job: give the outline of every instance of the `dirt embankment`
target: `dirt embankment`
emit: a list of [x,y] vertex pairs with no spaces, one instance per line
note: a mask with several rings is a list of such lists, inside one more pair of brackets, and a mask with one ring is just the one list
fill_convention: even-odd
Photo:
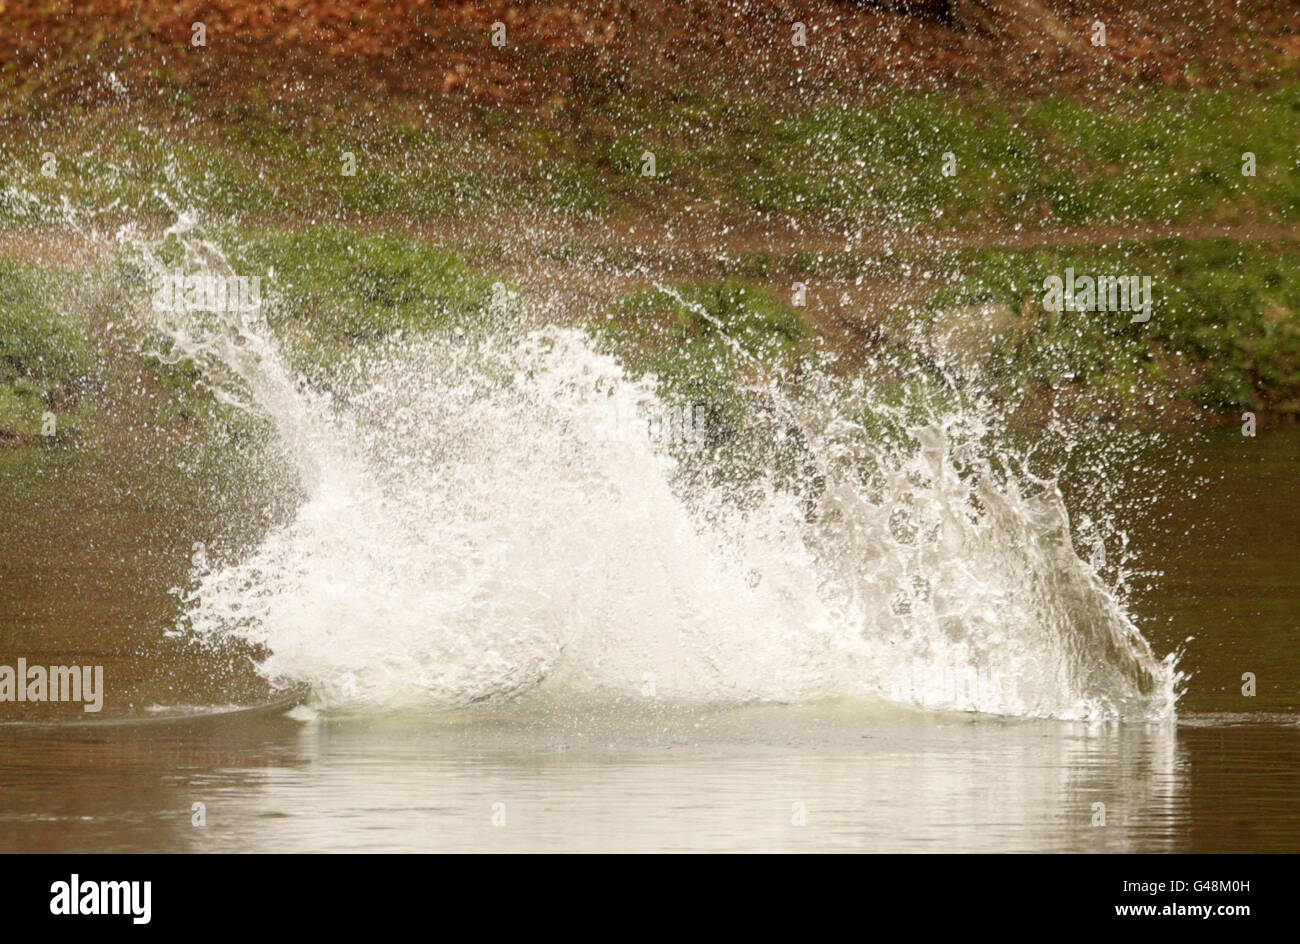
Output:
[[[706,84],[713,91],[803,94],[820,88],[848,92],[892,85],[911,87],[990,86],[1027,91],[1136,82],[1187,85],[1250,80],[1258,73],[1294,66],[1300,56],[1300,8],[1291,0],[1172,0],[1155,5],[1142,0],[763,0],[669,2],[665,0],[594,0],[572,3],[403,0],[282,0],[272,3],[214,0],[195,6],[133,0],[0,0],[0,79],[13,90],[45,99],[91,100],[113,94],[107,75],[136,89],[182,88],[201,102],[248,95],[329,97],[361,93],[411,97],[422,102],[497,101],[542,107],[637,86]],[[1097,23],[1104,24],[1105,45],[1096,45]]]

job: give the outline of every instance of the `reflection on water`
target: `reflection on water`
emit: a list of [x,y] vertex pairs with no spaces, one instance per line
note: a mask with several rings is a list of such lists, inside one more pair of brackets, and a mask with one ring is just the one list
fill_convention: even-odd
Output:
[[[0,851],[697,850],[1295,852],[1300,845],[1300,731],[1296,602],[1300,597],[1300,562],[1294,552],[1300,509],[1295,487],[1300,435],[1283,431],[1248,443],[1226,436],[1201,442],[1192,471],[1200,483],[1165,496],[1160,526],[1134,533],[1134,541],[1164,573],[1133,602],[1139,624],[1161,654],[1193,635],[1183,665],[1193,673],[1177,725],[1091,725],[921,713],[837,702],[650,715],[604,706],[400,719],[246,719],[58,730],[0,726]],[[112,679],[104,716],[165,704],[242,701],[259,681],[189,657],[180,642],[162,637],[178,609],[170,589],[185,580],[189,548],[199,536],[234,549],[276,512],[269,505],[254,511],[231,469],[175,447],[153,452],[134,446],[88,454],[28,451],[0,455],[0,663],[98,663]],[[1249,700],[1238,693],[1243,670],[1258,674],[1259,695]],[[205,804],[207,826],[192,826],[194,803]],[[6,704],[2,721],[31,717]],[[1092,825],[1103,803],[1106,825]]]
[[[1168,852],[1295,851],[1300,727],[1088,725],[889,713],[863,706],[823,705],[800,707],[758,707],[711,715],[548,722],[490,717],[451,719],[445,723],[272,721],[107,733],[0,735],[0,844],[4,851],[363,851],[739,850]],[[195,802],[206,805],[206,827],[191,825]],[[1093,825],[1099,803],[1105,803],[1105,825]]]

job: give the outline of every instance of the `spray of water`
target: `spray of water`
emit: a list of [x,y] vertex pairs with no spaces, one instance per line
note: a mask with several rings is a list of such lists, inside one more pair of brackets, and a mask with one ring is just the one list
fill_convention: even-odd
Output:
[[[1173,717],[1179,679],[1173,656],[1158,660],[1111,589],[1073,547],[1068,512],[1052,481],[1035,478],[992,438],[981,408],[961,399],[918,420],[881,405],[868,383],[805,367],[796,386],[768,379],[753,392],[755,420],[734,433],[726,454],[745,457],[746,475],[717,474],[721,449],[681,449],[657,436],[673,408],[651,377],[635,377],[582,331],[545,324],[390,340],[360,352],[333,394],[306,389],[290,368],[273,334],[257,316],[148,310],[164,357],[194,359],[215,393],[271,421],[307,497],[292,522],[271,532],[247,559],[196,574],[183,629],[205,643],[252,643],[267,678],[309,684],[326,710],[428,710],[523,698],[720,704],[858,696],[918,706],[1032,717],[1159,720]],[[183,220],[173,229],[191,269],[230,273],[224,255]],[[612,417],[638,417],[632,435],[610,435]],[[881,435],[882,415],[902,434]],[[146,266],[163,266],[145,244]]]

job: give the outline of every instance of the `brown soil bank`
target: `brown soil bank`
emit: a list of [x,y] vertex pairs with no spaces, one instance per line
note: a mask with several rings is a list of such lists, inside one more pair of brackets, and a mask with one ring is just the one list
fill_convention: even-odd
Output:
[[[211,100],[248,94],[315,97],[326,79],[332,93],[368,92],[431,99],[495,100],[542,107],[629,87],[704,81],[716,92],[742,86],[746,92],[804,94],[813,90],[851,92],[880,87],[992,86],[1029,92],[1052,88],[1097,87],[1135,82],[1183,85],[1247,82],[1260,73],[1293,67],[1300,54],[1300,7],[1291,0],[1170,0],[1155,5],[1144,0],[801,0],[690,2],[593,0],[567,3],[401,0],[279,0],[270,4],[220,0],[193,5],[145,0],[0,0],[0,83],[38,98],[86,101],[113,94],[106,74],[136,89],[160,82]],[[493,25],[504,25],[505,45],[492,44]],[[807,45],[795,45],[796,24],[804,24]],[[1105,45],[1094,45],[1097,21],[1105,26]],[[206,45],[195,45],[196,23],[202,23]]]

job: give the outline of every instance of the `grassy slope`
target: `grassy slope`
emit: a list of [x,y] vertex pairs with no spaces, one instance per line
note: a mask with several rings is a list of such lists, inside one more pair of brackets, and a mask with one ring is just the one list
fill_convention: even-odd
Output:
[[[567,214],[596,219],[679,216],[702,209],[729,220],[785,218],[812,225],[902,226],[976,232],[989,227],[1211,222],[1295,224],[1300,218],[1300,83],[1288,80],[1267,91],[1231,88],[1132,92],[1085,103],[1063,95],[1024,100],[1001,94],[935,94],[895,92],[879,100],[785,107],[683,92],[656,98],[628,94],[548,117],[480,108],[460,129],[398,107],[304,122],[300,116],[245,102],[201,117],[181,97],[144,115],[110,106],[45,124],[21,122],[0,138],[0,222],[19,223],[44,215],[52,221],[63,197],[85,212],[123,219],[165,212],[155,197],[160,181],[217,215],[277,221],[287,210],[299,217],[441,219],[464,217]],[[657,177],[642,176],[642,154],[654,153]],[[1256,155],[1256,176],[1241,174],[1245,152]],[[940,172],[946,152],[956,157],[955,177]],[[356,157],[356,175],[342,173],[348,152]]]
[[[327,113],[310,115],[255,95],[214,105],[198,103],[180,86],[146,105],[107,104],[87,111],[39,104],[0,127],[0,226],[29,235],[64,231],[63,201],[99,226],[172,218],[167,202],[198,207],[229,226],[226,238],[238,265],[259,273],[274,265],[283,297],[272,325],[320,362],[393,329],[426,330],[480,310],[500,272],[474,270],[461,257],[490,243],[501,261],[554,258],[634,261],[642,249],[676,252],[672,239],[649,246],[630,231],[654,223],[725,250],[729,228],[777,225],[788,235],[765,246],[727,253],[721,264],[675,272],[687,295],[725,300],[743,286],[760,324],[787,325],[792,312],[768,318],[787,295],[790,272],[812,281],[849,280],[869,262],[853,251],[813,252],[808,246],[842,244],[842,232],[910,234],[912,243],[887,260],[894,279],[906,281],[924,268],[955,272],[956,284],[916,284],[920,304],[874,315],[886,345],[963,344],[953,356],[978,363],[1009,399],[1072,390],[1118,418],[1177,401],[1229,415],[1246,407],[1280,416],[1300,414],[1300,353],[1295,309],[1300,296],[1294,237],[1300,218],[1300,81],[1279,71],[1261,89],[1149,87],[1094,95],[890,92],[887,97],[830,98],[809,107],[689,91],[592,95],[580,106],[533,113],[478,105],[450,120],[410,106],[341,100]],[[65,279],[10,258],[0,298],[0,428],[29,437],[42,411],[76,412],[91,350],[83,316]],[[1051,320],[1034,303],[1033,286],[1070,264],[1079,272],[1141,272],[1157,279],[1158,315],[1146,326]],[[1063,225],[1104,230],[1213,223],[1268,233],[1268,240],[1159,240],[1061,249],[999,250],[991,231],[1048,242]],[[619,290],[601,302],[630,330],[609,332],[640,366],[680,377],[682,352],[670,344],[659,362],[637,319],[664,316],[664,299]],[[530,244],[519,236],[518,220],[542,219],[574,234],[561,245]],[[439,248],[408,234],[453,230],[472,220],[476,242]],[[930,234],[956,235],[971,247],[954,252],[926,243]],[[979,309],[976,330],[951,331],[953,318]],[[656,156],[657,177],[639,173],[646,149]],[[357,175],[342,174],[344,151],[357,155]],[[940,173],[945,151],[957,157],[955,177]],[[1246,150],[1257,158],[1256,176],[1240,173]],[[868,345],[846,353],[861,360],[879,352]],[[52,176],[41,173],[47,152],[55,157]]]
[[[22,264],[16,260],[0,257],[0,445],[7,441],[32,441],[41,436],[57,436],[69,430],[68,420],[77,414],[94,364],[84,326],[65,302],[68,297],[67,277]],[[53,431],[44,421],[48,412],[56,416]]]
[[[1296,242],[1262,243],[1209,239],[1143,241],[1111,246],[1075,246],[1026,250],[971,248],[929,261],[950,268],[913,304],[889,310],[863,347],[841,350],[848,364],[895,364],[900,376],[912,367],[979,379],[980,389],[1018,406],[1066,405],[1116,420],[1234,417],[1245,408],[1276,417],[1300,415],[1300,254]],[[233,230],[224,238],[240,272],[274,272],[268,320],[309,375],[392,331],[440,330],[484,317],[490,306],[495,273],[467,265],[455,252],[397,232],[378,234],[336,227],[329,230]],[[811,343],[819,317],[817,306],[796,309],[769,256],[756,278],[690,278],[671,283],[680,298],[653,288],[610,288],[598,305],[592,328],[601,343],[619,354],[635,372],[655,372],[675,398],[731,410],[731,387],[752,361],[734,358],[714,326],[719,322],[750,356],[770,364],[789,363]],[[79,316],[70,277],[0,256],[6,290],[0,312],[0,363],[5,429],[30,438],[37,432],[43,410],[77,413],[93,372],[90,332]],[[1070,268],[1082,273],[1151,273],[1155,288],[1155,311],[1149,323],[1133,325],[1124,313],[1049,313],[1041,307],[1043,277]],[[150,367],[178,403],[163,419],[177,423],[213,414],[183,370]],[[809,270],[807,261],[791,257],[775,263],[783,271]]]

